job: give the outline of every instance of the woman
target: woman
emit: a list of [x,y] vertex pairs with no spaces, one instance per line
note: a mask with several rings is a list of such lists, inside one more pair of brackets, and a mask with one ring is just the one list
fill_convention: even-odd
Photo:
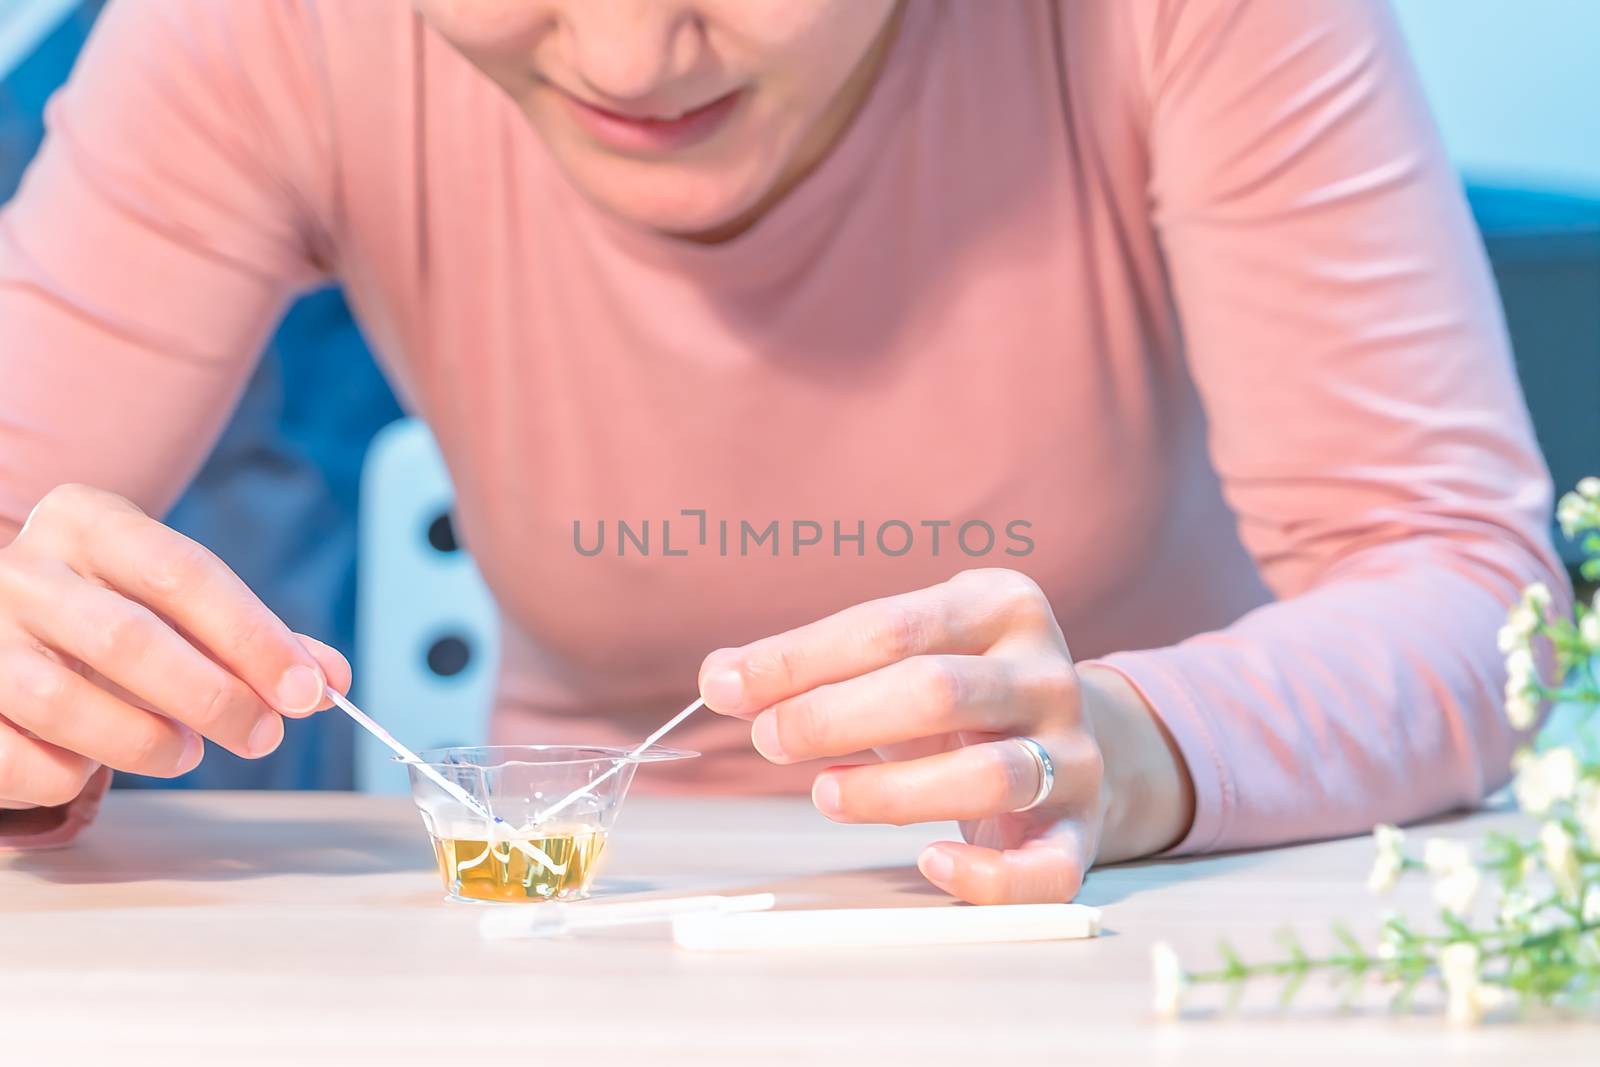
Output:
[[1017,0],[430,0],[360,5],[302,0],[150,0],[113,6],[53,115],[53,131],[0,235],[0,544],[0,789],[11,842],[64,840],[91,814],[110,768],[172,776],[195,766],[205,738],[241,754],[262,754],[350,674],[337,652],[287,630],[213,557],[155,522],[213,439],[263,337],[291,292],[330,276],[341,280],[398,388],[432,425],[452,469],[461,527],[505,614],[500,740],[631,741],[681,703],[694,675],[714,711],[676,739],[708,753],[676,787],[736,792],[804,790],[838,822],[960,820],[964,839],[930,846],[918,866],[941,889],[972,902],[1069,899],[1091,863],[1340,834],[1472,803],[1504,779],[1515,738],[1499,715],[1495,628],[1521,584],[1562,580],[1544,533],[1550,491],[1517,388],[1483,256],[1384,5],[1376,0]]

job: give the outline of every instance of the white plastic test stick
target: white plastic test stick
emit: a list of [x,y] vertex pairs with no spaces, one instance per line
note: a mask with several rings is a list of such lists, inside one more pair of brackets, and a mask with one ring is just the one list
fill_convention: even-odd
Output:
[[1048,904],[777,911],[734,915],[696,914],[673,919],[673,939],[680,948],[703,951],[737,951],[783,949],[844,949],[1095,938],[1100,930],[1100,910],[1082,904]]
[[637,759],[639,755],[656,743],[669,732],[704,705],[704,698],[698,698],[660,727],[609,769],[583,787],[570,793],[539,814],[533,821],[535,825],[541,824],[582,798],[591,794],[601,785]]
[[341,710],[378,740],[393,751],[405,762],[416,765],[417,769],[453,798],[489,822],[502,821],[490,813],[487,808],[459,786],[445,778],[395,738],[384,728],[341,694],[329,687],[325,690],[329,699]]
[[717,895],[585,903],[557,903],[530,907],[515,905],[488,911],[480,921],[480,932],[485,939],[499,940],[553,936],[585,929],[662,922],[687,914],[726,914],[767,910],[776,905],[776,898],[771,892],[731,896]]

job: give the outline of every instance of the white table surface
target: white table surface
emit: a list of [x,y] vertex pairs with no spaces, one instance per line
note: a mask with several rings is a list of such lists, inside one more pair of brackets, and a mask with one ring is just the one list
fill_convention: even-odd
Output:
[[[1177,1024],[1159,1021],[1150,1011],[1149,946],[1159,938],[1175,943],[1190,965],[1211,965],[1219,935],[1261,955],[1286,923],[1320,946],[1333,916],[1369,937],[1387,906],[1428,914],[1425,884],[1380,901],[1362,888],[1373,850],[1367,838],[1189,861],[1122,866],[1094,872],[1080,899],[1104,907],[1105,935],[1093,941],[962,947],[715,955],[677,951],[660,927],[541,942],[484,942],[475,927],[483,906],[446,904],[422,827],[407,800],[343,794],[112,793],[99,820],[75,846],[51,852],[0,856],[0,1064],[430,1063],[435,1065],[880,1063],[1047,1064],[1114,1062],[1348,1064],[1352,1056],[1380,1063],[1600,1063],[1600,1026],[1563,1019],[1456,1031],[1434,1011],[1395,1018],[1375,993],[1355,1015],[1338,1013],[1334,997],[1313,985],[1290,1016],[1275,1015],[1269,988],[1229,1016],[1216,1012],[1217,996],[1198,998],[1195,1016]],[[775,891],[782,906],[950,905],[914,871],[917,850],[951,827],[837,827],[800,800],[702,800],[632,797],[614,834],[599,888],[603,893]],[[1516,818],[1501,814],[1447,822],[1425,832],[1456,836]]]

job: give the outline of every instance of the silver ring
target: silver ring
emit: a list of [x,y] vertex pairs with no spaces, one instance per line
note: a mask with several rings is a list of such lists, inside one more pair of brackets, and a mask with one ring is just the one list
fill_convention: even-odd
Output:
[[1025,812],[1042,804],[1053,792],[1055,781],[1055,769],[1049,754],[1041,743],[1031,737],[1017,736],[1010,739],[1019,744],[1033,759],[1039,769],[1039,786],[1030,801],[1021,807],[1014,809],[1014,812]]

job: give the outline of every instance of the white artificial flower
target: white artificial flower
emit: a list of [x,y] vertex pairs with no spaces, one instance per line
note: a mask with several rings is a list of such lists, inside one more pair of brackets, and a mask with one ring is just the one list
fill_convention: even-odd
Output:
[[1187,975],[1174,949],[1166,942],[1157,942],[1152,947],[1151,954],[1154,985],[1154,1006],[1157,1013],[1166,1018],[1176,1018],[1180,1012],[1183,994],[1188,983]]
[[1550,589],[1545,583],[1536,581],[1525,588],[1523,594],[1523,602],[1534,610],[1538,615],[1543,616],[1552,602],[1552,595]]
[[1561,824],[1550,821],[1542,827],[1539,837],[1545,867],[1562,899],[1576,903],[1579,894],[1581,875],[1578,856],[1573,838]]
[[1497,650],[1503,655],[1508,654],[1518,647],[1522,639],[1522,635],[1509,622],[1500,627],[1496,635]]
[[1406,837],[1405,831],[1392,824],[1376,824],[1373,830],[1375,842],[1380,852],[1394,853],[1397,857],[1402,852]]
[[1531,729],[1536,724],[1538,708],[1535,688],[1538,682],[1537,666],[1530,648],[1520,643],[1506,654],[1505,662],[1507,673],[1504,695],[1507,719],[1514,728],[1520,731]]
[[1524,890],[1518,889],[1504,893],[1500,904],[1499,915],[1501,923],[1508,926],[1522,925],[1537,910],[1538,902],[1533,895]]
[[1501,652],[1507,654],[1524,646],[1538,628],[1539,618],[1527,604],[1519,603],[1511,609],[1497,637],[1497,643]]
[[1579,762],[1573,750],[1565,746],[1552,748],[1541,754],[1521,761],[1513,785],[1513,792],[1522,811],[1535,816],[1543,815],[1555,805],[1572,799],[1578,787],[1580,772]]
[[1578,483],[1578,491],[1562,495],[1557,507],[1557,519],[1566,537],[1573,538],[1577,532],[1600,526],[1600,478],[1585,478]]
[[1470,849],[1465,843],[1438,838],[1431,838],[1425,844],[1423,862],[1428,871],[1435,876],[1446,876],[1472,866]]
[[1520,928],[1527,936],[1538,936],[1554,929],[1559,923],[1534,895],[1519,889],[1503,893],[1499,914],[1500,921],[1503,925]]
[[1600,786],[1590,779],[1579,784],[1573,813],[1591,848],[1600,848]]
[[1600,885],[1591,885],[1585,893],[1581,910],[1581,921],[1586,925],[1592,925],[1600,923]]
[[1381,853],[1375,860],[1366,885],[1372,893],[1382,894],[1389,892],[1397,883],[1402,868],[1398,860]]
[[1391,910],[1384,913],[1375,954],[1378,959],[1388,961],[1397,959],[1406,942],[1401,918],[1398,912]]
[[1564,535],[1570,539],[1580,532],[1600,526],[1600,503],[1594,497],[1586,497],[1580,493],[1569,493],[1564,495],[1558,503],[1556,515]]
[[1556,510],[1556,518],[1564,536],[1570,539],[1574,537],[1587,506],[1584,500],[1576,494],[1565,494],[1559,501]]
[[1523,692],[1508,694],[1505,701],[1505,710],[1508,722],[1516,731],[1525,732],[1532,729],[1537,724],[1538,710],[1537,703]]
[[1436,879],[1433,893],[1435,901],[1446,910],[1458,916],[1466,914],[1470,909],[1476,897],[1480,882],[1480,873],[1472,861],[1470,850],[1465,843],[1435,838],[1427,841],[1424,850],[1424,865]]
[[1468,866],[1436,879],[1433,891],[1434,901],[1449,913],[1463,918],[1471,909],[1478,893],[1481,877],[1477,867]]
[[1504,986],[1479,981],[1472,989],[1470,996],[1470,1008],[1463,1006],[1450,1014],[1451,1021],[1464,1025],[1473,1025],[1480,1021],[1485,1013],[1495,1011],[1511,1002],[1513,994]]
[[1481,1018],[1483,1008],[1479,1003],[1478,992],[1481,985],[1480,963],[1481,957],[1476,943],[1462,941],[1449,944],[1440,951],[1438,961],[1440,976],[1446,987],[1448,1002],[1447,1014],[1451,1022],[1459,1024],[1473,1024]]
[[1505,664],[1508,680],[1508,691],[1513,687],[1520,689],[1530,688],[1537,680],[1537,666],[1531,650],[1526,647],[1517,647],[1505,656]]
[[1600,615],[1591,610],[1585,613],[1579,624],[1578,631],[1581,639],[1590,653],[1595,654],[1600,653]]
[[1385,893],[1394,887],[1404,866],[1403,846],[1405,837],[1404,831],[1390,824],[1380,824],[1374,827],[1373,834],[1377,850],[1375,861],[1367,883],[1369,889],[1376,893]]

